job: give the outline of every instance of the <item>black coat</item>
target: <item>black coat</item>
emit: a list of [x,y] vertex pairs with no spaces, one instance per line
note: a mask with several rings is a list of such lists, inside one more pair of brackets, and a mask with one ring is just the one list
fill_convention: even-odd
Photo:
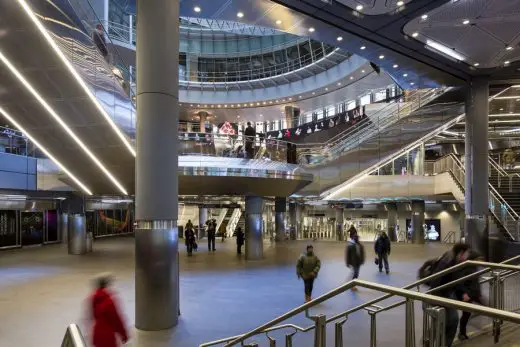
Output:
[[243,245],[244,243],[244,239],[245,235],[243,231],[237,231],[236,235],[236,239],[237,245]]
[[390,254],[391,250],[391,244],[390,240],[386,234],[378,237],[374,245],[374,249],[376,254]]
[[365,253],[364,246],[360,243],[349,240],[345,252],[345,261],[347,266],[358,267],[364,264],[365,260]]

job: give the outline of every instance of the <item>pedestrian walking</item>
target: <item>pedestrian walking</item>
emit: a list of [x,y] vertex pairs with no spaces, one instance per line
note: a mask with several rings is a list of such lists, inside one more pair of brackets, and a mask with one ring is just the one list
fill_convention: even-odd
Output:
[[245,240],[245,235],[240,226],[237,229],[236,234],[237,252],[237,254],[241,255],[241,250]]
[[192,253],[195,247],[196,240],[193,226],[189,220],[185,227],[185,244],[187,248],[187,250],[188,256],[192,256]]
[[321,262],[319,258],[314,254],[314,250],[312,245],[308,245],[306,248],[306,252],[301,255],[298,259],[296,268],[296,272],[299,279],[303,279],[304,283],[305,298],[305,302],[308,302],[312,300],[312,294],[314,281],[317,277],[321,267]]
[[[352,225],[349,230],[349,235],[350,239],[348,240],[347,245],[345,251],[345,260],[346,266],[353,270],[352,279],[357,279],[359,276],[360,267],[364,264],[365,260],[365,252],[364,247],[359,241],[359,237],[356,228]],[[357,287],[353,287],[352,290],[357,291]]]
[[216,251],[215,243],[216,235],[216,228],[217,224],[215,219],[212,219],[208,221],[208,229],[207,233],[208,241],[208,251]]
[[383,264],[387,275],[389,272],[389,263],[388,258],[390,254],[391,250],[391,243],[389,238],[386,232],[382,231],[376,241],[374,245],[374,249],[377,256],[377,263],[379,268],[379,272],[382,272]]
[[127,342],[128,338],[127,330],[119,312],[113,293],[108,288],[113,280],[110,275],[101,275],[95,282],[95,290],[89,297],[88,301],[91,311],[90,315],[93,322],[92,335],[92,343],[94,347],[117,347]]

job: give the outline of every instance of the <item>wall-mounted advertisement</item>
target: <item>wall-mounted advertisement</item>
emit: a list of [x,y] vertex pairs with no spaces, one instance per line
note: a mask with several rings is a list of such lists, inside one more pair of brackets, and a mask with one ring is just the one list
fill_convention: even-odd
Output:
[[[425,219],[424,223],[422,227],[425,241],[441,241],[441,219]],[[411,219],[406,219],[406,227],[407,231],[408,239],[412,239],[412,232]]]

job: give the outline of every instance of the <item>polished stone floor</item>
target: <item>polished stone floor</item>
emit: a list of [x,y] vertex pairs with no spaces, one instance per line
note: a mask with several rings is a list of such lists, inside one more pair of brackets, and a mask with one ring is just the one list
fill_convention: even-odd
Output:
[[[67,324],[77,321],[84,330],[86,326],[84,300],[91,289],[90,280],[98,273],[110,271],[116,278],[115,286],[128,326],[134,326],[134,240],[130,238],[96,240],[94,253],[83,256],[68,256],[64,246],[59,245],[0,252],[0,346],[56,346],[60,344]],[[208,341],[245,332],[301,304],[303,300],[303,285],[295,276],[295,261],[307,243],[302,241],[286,242],[279,245],[266,244],[265,261],[246,262],[235,254],[234,240],[228,240],[224,243],[217,242],[217,253],[208,253],[202,246],[194,257],[188,258],[181,247],[181,306],[182,314],[179,325],[167,335],[155,334],[140,334],[140,340],[166,339],[165,345],[178,347],[195,346]],[[391,275],[380,274],[373,262],[373,244],[367,244],[367,263],[361,270],[361,279],[398,286],[402,286],[415,280],[418,268],[424,260],[441,254],[447,247],[441,244],[415,245],[394,245],[391,257]],[[315,250],[322,260],[322,270],[315,284],[315,296],[334,288],[348,280],[350,275],[344,264],[344,244],[333,242],[315,242]],[[381,314],[378,320],[378,340],[387,342],[389,346],[403,346],[404,311],[399,309]],[[339,312],[380,295],[369,290],[362,289],[357,293],[347,292],[314,309],[315,313],[331,314]],[[349,318],[344,330],[345,345],[367,346],[369,337],[369,317],[363,312]],[[299,341],[313,339],[311,334],[297,334],[294,345],[309,345]],[[290,321],[306,326],[312,323],[302,315]],[[255,340],[262,346],[267,344],[266,338],[262,336]],[[283,333],[273,335],[279,339],[278,345],[283,345]],[[333,327],[327,332],[332,340]],[[154,343],[154,347],[162,344]]]

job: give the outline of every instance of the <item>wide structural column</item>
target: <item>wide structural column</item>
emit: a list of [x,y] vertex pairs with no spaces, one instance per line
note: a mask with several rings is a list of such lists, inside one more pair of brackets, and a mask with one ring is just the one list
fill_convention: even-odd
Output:
[[466,216],[465,225],[465,240],[472,248],[487,258],[489,253],[488,226],[489,197],[488,184],[488,139],[489,93],[489,81],[485,78],[476,78],[471,81],[468,89],[466,101],[465,172],[465,212]]
[[61,210],[62,214],[60,220],[60,226],[64,240],[67,242],[68,249],[68,253],[72,255],[79,255],[84,254],[91,250],[92,246],[92,235],[87,234],[85,212],[85,205],[83,196],[72,195],[61,202]]
[[275,200],[275,241],[283,241],[285,238],[285,225],[286,203],[286,198],[282,197],[276,197]]
[[289,202],[289,212],[290,232],[290,240],[296,240],[297,238],[297,203],[293,202]]
[[411,222],[412,232],[412,243],[417,244],[423,244],[425,241],[424,235],[425,207],[425,203],[423,200],[413,201],[411,205],[412,210]]
[[336,208],[335,211],[336,232],[336,240],[341,241],[343,241],[344,237],[344,209],[342,208]]
[[397,241],[397,237],[398,237],[396,228],[398,223],[398,213],[397,204],[395,203],[389,203],[386,205],[387,213],[387,233],[391,241],[393,242]]
[[263,209],[263,198],[256,196],[245,196],[245,250],[246,260],[258,260],[263,258],[263,221],[262,217]]
[[208,219],[208,208],[204,207],[199,207],[199,238],[201,238],[205,237],[204,226],[206,222]]
[[179,32],[179,0],[157,0],[151,1],[137,0],[137,68],[139,75],[137,82],[137,147],[136,170],[136,220],[137,224],[135,239],[135,324],[137,329],[151,331],[168,329],[178,324],[179,304],[178,238],[177,222],[178,214],[178,98]]

